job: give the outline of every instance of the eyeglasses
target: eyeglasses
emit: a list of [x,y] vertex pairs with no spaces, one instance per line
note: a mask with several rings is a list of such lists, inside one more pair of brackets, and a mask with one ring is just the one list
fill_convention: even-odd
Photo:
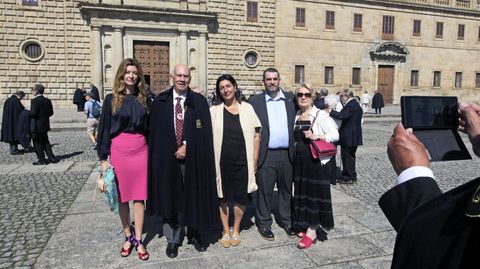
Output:
[[299,98],[305,97],[307,98],[311,98],[312,96],[312,94],[310,93],[297,93],[296,97],[297,96]]

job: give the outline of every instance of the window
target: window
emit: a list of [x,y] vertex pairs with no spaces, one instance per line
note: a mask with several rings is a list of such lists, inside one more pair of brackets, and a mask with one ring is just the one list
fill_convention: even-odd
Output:
[[436,25],[436,32],[435,37],[438,38],[443,38],[443,22],[437,22]]
[[464,40],[465,26],[464,24],[460,24],[459,23],[458,28],[457,40]]
[[295,83],[298,84],[303,83],[305,82],[304,71],[304,65],[295,65]]
[[259,62],[260,62],[258,52],[254,51],[256,50],[247,50],[244,55],[244,62],[246,66],[250,68],[254,68],[258,66]]
[[441,71],[434,71],[433,86],[434,87],[440,87],[441,83]]
[[301,27],[305,27],[305,8],[296,8],[296,26]]
[[475,73],[475,88],[480,88],[480,73],[476,72],[478,73]]
[[352,85],[360,85],[361,83],[361,68],[353,68],[352,71]]
[[28,61],[32,62],[36,62],[41,60],[44,57],[45,53],[45,48],[43,44],[37,40],[35,39],[28,39],[26,40],[20,44],[20,53],[22,57]]
[[462,87],[462,72],[456,72],[455,75],[455,87],[458,88]]
[[325,28],[328,29],[335,29],[335,12],[333,11],[326,11],[326,19]]
[[387,40],[393,40],[394,38],[394,16],[383,16],[382,35],[382,39]]
[[410,86],[415,87],[419,86],[418,85],[419,71],[417,70],[412,70],[411,73],[411,77]]
[[480,42],[480,27],[479,25],[478,34],[478,42]]
[[421,30],[421,20],[414,20],[413,23],[413,36],[420,36]]
[[362,32],[362,14],[355,13],[354,16],[353,31],[358,32]]
[[22,0],[22,5],[31,6],[38,6],[38,0]]
[[328,84],[329,85],[334,84],[334,67],[328,66],[325,67],[324,80],[324,84]]
[[250,22],[257,22],[258,20],[258,3],[253,1],[247,1],[247,21]]

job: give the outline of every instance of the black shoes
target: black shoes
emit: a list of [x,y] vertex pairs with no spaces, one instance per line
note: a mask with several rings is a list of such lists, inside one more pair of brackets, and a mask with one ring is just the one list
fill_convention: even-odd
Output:
[[345,177],[343,176],[338,179],[337,180],[338,183],[343,184],[353,184],[357,182],[357,178],[355,177]]
[[273,241],[275,237],[273,231],[272,233],[271,228],[267,227],[258,227],[258,231],[262,237],[264,239],[269,241]]
[[48,161],[47,160],[44,160],[35,162],[31,163],[34,165],[47,165],[48,163]]
[[52,158],[50,158],[47,160],[49,164],[50,163],[58,163],[59,161],[60,160],[56,157]]
[[284,229],[288,237],[293,238],[294,238],[298,235],[297,234],[291,227],[286,227],[282,228]]
[[204,252],[208,249],[207,248],[204,244],[202,244],[200,240],[199,240],[194,237],[188,237],[188,241],[187,244],[192,244],[194,247],[198,252]]
[[174,258],[178,256],[178,252],[179,244],[177,243],[168,243],[167,246],[166,251],[166,255],[170,258]]
[[17,150],[18,151],[14,151],[9,154],[11,155],[20,155],[23,153],[21,152]]

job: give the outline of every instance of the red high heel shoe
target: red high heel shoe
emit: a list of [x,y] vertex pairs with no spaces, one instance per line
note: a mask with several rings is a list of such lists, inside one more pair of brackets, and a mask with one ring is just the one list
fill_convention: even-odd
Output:
[[138,252],[138,247],[141,246],[143,246],[143,243],[141,239],[139,240],[135,238],[133,239],[135,248],[138,253],[138,256],[140,260],[145,261],[149,259],[149,254],[145,247],[144,245],[145,253],[142,253]]
[[307,249],[311,247],[313,243],[314,245],[318,239],[316,238],[312,240],[309,236],[305,234],[305,235],[302,239],[297,245],[297,248],[302,249]]
[[120,253],[122,257],[128,257],[131,253],[134,246],[133,240],[135,239],[133,234],[129,235],[131,236],[125,237],[125,242],[130,242],[130,247],[126,249],[123,248],[123,245]]

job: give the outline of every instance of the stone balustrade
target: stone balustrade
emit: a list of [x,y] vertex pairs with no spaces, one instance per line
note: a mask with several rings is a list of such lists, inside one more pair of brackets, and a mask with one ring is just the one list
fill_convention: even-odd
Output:
[[395,0],[393,1],[400,2],[405,2],[423,4],[428,5],[432,5],[444,7],[447,7],[463,9],[480,10],[480,0]]

